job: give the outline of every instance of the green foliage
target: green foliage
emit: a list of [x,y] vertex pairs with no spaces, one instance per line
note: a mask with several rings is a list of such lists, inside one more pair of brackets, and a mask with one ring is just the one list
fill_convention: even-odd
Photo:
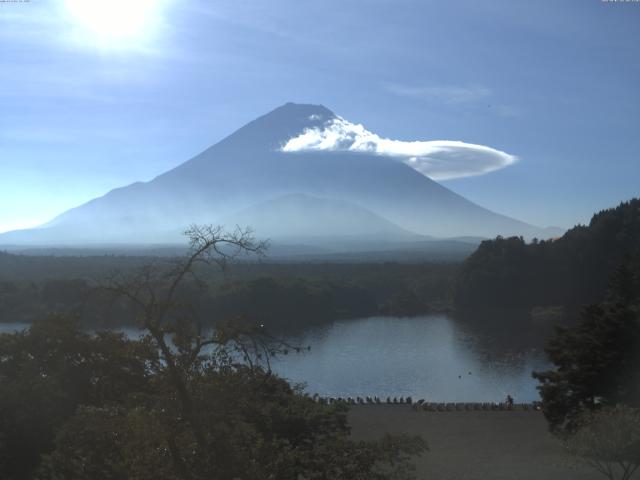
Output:
[[636,279],[627,265],[621,265],[612,277],[610,290],[604,303],[587,307],[582,310],[578,324],[571,328],[557,328],[557,333],[549,342],[545,352],[556,367],[554,371],[536,372],[532,375],[540,381],[539,391],[543,400],[543,409],[553,431],[561,434],[574,431],[583,412],[596,409],[603,405],[613,405],[620,404],[640,406],[640,290],[636,290]]
[[[411,456],[421,453],[425,447],[422,440],[402,437],[389,437],[377,442],[353,442],[349,438],[345,406],[320,404],[294,390],[284,381],[260,369],[234,363],[230,356],[220,353],[185,366],[186,384],[204,440],[199,440],[191,422],[186,417],[179,397],[165,369],[157,364],[157,354],[149,348],[149,340],[129,341],[114,333],[87,334],[80,331],[75,323],[61,318],[53,318],[37,324],[26,332],[0,336],[0,433],[0,476],[4,479],[84,479],[91,480],[131,478],[148,479],[210,478],[277,479],[322,478],[342,479],[365,478],[412,478]],[[38,466],[42,454],[45,462]]]
[[531,275],[531,268],[535,261],[530,250],[521,237],[504,238],[499,237],[492,241],[483,241],[479,247],[464,263],[457,278],[455,294],[455,300],[456,308],[463,310],[475,308],[479,306],[498,306],[502,308],[514,308],[526,302],[528,293],[527,286],[532,282]]
[[622,403],[637,405],[640,397],[640,325],[637,314],[621,306],[591,306],[584,309],[579,325],[571,329],[559,328],[557,334],[550,342],[546,350],[548,357],[556,366],[556,370],[534,373],[534,377],[542,383],[539,388],[543,403],[544,412],[553,430],[561,432],[574,430],[576,424],[576,420],[583,411],[596,408],[599,403],[611,405]]
[[577,226],[558,239],[527,243],[521,238],[501,238],[484,242],[463,264],[455,286],[455,309],[468,310],[505,308],[529,310],[536,306],[566,305],[573,308],[583,304],[602,301],[607,288],[607,280],[618,265],[625,261],[637,275],[640,270],[640,199],[634,199],[615,208],[596,213],[588,226]]
[[154,356],[144,344],[127,342],[122,335],[114,333],[101,333],[93,337],[77,329],[77,322],[59,317],[53,317],[34,324],[28,331],[9,335],[0,335],[0,458],[0,477],[8,479],[28,478],[41,453],[48,451],[52,448],[55,431],[74,414],[79,405],[100,405],[112,402],[123,402],[131,391],[143,391],[148,382],[150,371],[148,363]]
[[215,318],[234,319],[241,315],[252,322],[268,325],[269,328],[300,327],[303,322],[300,317],[304,311],[304,325],[318,323],[345,318],[354,318],[373,315],[378,311],[375,300],[364,288],[350,285],[295,279],[278,279],[271,277],[263,277],[253,280],[222,284],[205,300],[206,306],[202,308]]
[[[457,265],[450,264],[273,264],[246,263],[235,265],[225,278],[209,269],[198,269],[198,277],[209,285],[203,291],[195,280],[189,279],[182,285],[180,295],[196,309],[203,318],[233,320],[243,317],[253,323],[263,323],[276,330],[297,328],[349,318],[356,318],[378,314],[397,315],[416,315],[449,309],[451,301],[451,291]],[[123,264],[120,257],[33,257],[5,255],[17,259],[4,265],[0,255],[0,275],[14,280],[0,280],[0,322],[29,322],[52,311],[79,316],[85,326],[131,325],[135,323],[134,314],[120,302],[114,303],[90,280],[80,277],[87,272],[102,271],[101,276],[117,268],[125,275],[135,270],[141,259],[136,257],[131,258],[131,265]],[[18,281],[22,266],[27,267],[38,260],[42,265],[42,271],[33,270],[29,277],[32,281]],[[147,258],[146,261],[161,267],[171,266],[174,259]],[[48,278],[53,270],[60,277]]]

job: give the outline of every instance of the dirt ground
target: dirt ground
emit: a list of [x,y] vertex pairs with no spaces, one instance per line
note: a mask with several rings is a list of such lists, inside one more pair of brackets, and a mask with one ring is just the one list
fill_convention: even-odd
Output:
[[378,438],[386,432],[420,435],[427,441],[430,451],[416,460],[418,479],[441,480],[597,480],[604,477],[585,466],[577,465],[575,461],[565,455],[561,446],[548,432],[545,419],[540,411],[460,411],[434,412],[416,411],[407,405],[382,405],[354,405],[349,412],[349,421],[352,428],[352,435],[357,439],[369,439]]

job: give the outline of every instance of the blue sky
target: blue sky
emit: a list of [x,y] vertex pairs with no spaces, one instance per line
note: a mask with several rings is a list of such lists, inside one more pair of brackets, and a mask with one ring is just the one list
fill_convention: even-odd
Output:
[[385,138],[408,140],[455,140],[492,147],[520,158],[515,164],[485,175],[442,181],[447,187],[488,208],[539,225],[569,226],[586,220],[595,211],[640,194],[640,2],[603,2],[599,0],[418,1],[400,0],[251,1],[105,0],[0,2],[0,231],[39,224],[67,209],[128,183],[149,179],[186,160],[254,118],[286,102],[317,103]]

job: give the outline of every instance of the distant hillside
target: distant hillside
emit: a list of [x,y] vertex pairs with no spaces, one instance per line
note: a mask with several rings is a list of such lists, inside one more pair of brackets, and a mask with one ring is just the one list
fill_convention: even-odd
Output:
[[[635,198],[611,209],[601,211],[593,216],[588,226],[577,226],[567,232],[559,239],[526,243],[521,237],[499,238],[482,242],[479,247],[464,263],[459,274],[455,290],[455,305],[459,311],[502,309],[530,309],[536,306],[562,305],[570,307],[600,301],[605,292],[611,275],[618,266],[625,262],[636,272],[636,282],[640,282],[640,199]],[[640,283],[636,283],[636,288],[640,288]]]

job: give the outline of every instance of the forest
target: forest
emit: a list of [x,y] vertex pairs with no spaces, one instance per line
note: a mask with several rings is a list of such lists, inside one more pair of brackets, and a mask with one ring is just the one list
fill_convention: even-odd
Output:
[[560,238],[541,241],[535,239],[528,244],[522,237],[498,238],[482,242],[477,250],[463,262],[456,279],[453,293],[455,309],[460,312],[505,310],[529,312],[537,307],[563,307],[567,312],[567,318],[576,313],[581,305],[602,301],[608,286],[608,280],[617,267],[625,263],[635,273],[640,272],[640,199],[636,198],[595,214],[588,225],[579,225],[569,230]]
[[[391,262],[383,263],[278,263],[237,261],[223,272],[218,270],[202,271],[201,278],[209,283],[206,289],[184,287],[183,295],[203,314],[212,319],[230,320],[245,316],[277,328],[301,328],[323,322],[381,314],[400,315],[414,315],[450,309],[452,287],[457,265],[453,263],[427,263],[407,264]],[[84,325],[133,325],[132,313],[111,306],[100,287],[111,274],[124,274],[142,266],[171,264],[171,257],[134,257],[112,256],[72,257],[16,255],[0,252],[0,322],[27,322],[52,312],[77,314]]]

